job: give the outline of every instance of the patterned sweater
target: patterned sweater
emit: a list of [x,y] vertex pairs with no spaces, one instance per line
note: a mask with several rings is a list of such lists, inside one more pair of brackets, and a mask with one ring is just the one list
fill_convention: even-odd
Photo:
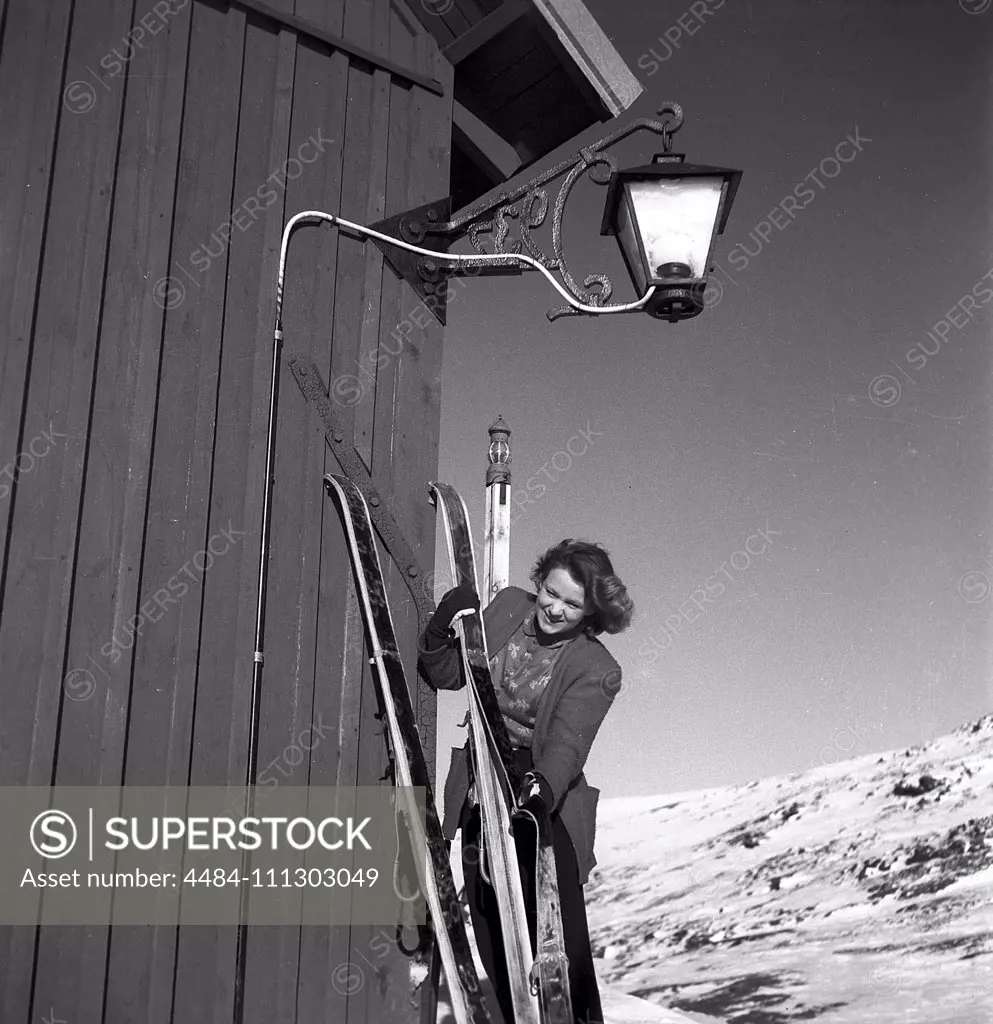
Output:
[[[585,882],[594,864],[595,815],[599,791],[587,783],[583,771],[593,740],[621,685],[621,669],[599,640],[582,634],[562,645],[550,671],[550,677],[538,699],[530,745],[535,770],[547,780],[554,795],[553,813],[559,813],[576,850],[581,882]],[[500,591],[484,610],[483,618],[491,658],[505,650],[534,606],[536,596],[513,586]],[[459,656],[452,644],[429,652],[420,638],[420,671],[434,688],[457,690],[463,686]],[[445,789],[445,835],[454,838],[469,788],[468,754],[466,749],[455,748]]]

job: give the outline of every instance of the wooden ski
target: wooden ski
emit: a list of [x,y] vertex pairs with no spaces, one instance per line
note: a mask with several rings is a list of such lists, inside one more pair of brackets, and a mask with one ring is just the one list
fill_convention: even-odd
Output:
[[520,810],[516,816],[530,819],[536,830],[535,882],[537,935],[536,952],[529,980],[531,993],[538,996],[542,1024],[573,1024],[573,1014],[566,953],[550,814],[541,814]]
[[[427,768],[416,727],[407,681],[399,653],[368,506],[360,490],[349,479],[328,474],[324,478],[325,486],[342,519],[355,574],[381,697],[386,713],[388,731],[396,765],[396,781],[400,794],[409,793],[410,787],[424,787],[426,794],[426,821],[422,824],[418,808],[411,799],[402,809],[409,831],[419,883],[426,898],[457,1024],[489,1024],[491,1019],[485,1004],[451,870],[448,845],[443,836]],[[415,854],[423,848],[428,852],[428,863]]]
[[[543,1024],[573,1024],[560,904],[550,818],[540,821],[528,813],[537,830],[535,883],[536,887],[537,958],[532,956],[511,820],[522,781],[513,758],[511,743],[498,704],[489,669],[488,651],[480,617],[464,616],[456,624],[469,693],[471,749],[492,881],[500,914],[516,1021],[539,1021]],[[443,518],[453,580],[478,590],[475,559],[464,501],[451,485],[433,482],[430,493]]]

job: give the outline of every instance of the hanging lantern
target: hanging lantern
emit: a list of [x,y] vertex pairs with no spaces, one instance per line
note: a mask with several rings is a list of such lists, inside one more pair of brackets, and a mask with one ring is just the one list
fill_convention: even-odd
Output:
[[638,296],[654,286],[656,290],[645,311],[653,316],[675,322],[693,317],[702,311],[714,240],[724,230],[742,172],[734,169],[684,163],[684,155],[667,152],[655,155],[652,163],[614,172],[610,178],[600,234],[615,234]]

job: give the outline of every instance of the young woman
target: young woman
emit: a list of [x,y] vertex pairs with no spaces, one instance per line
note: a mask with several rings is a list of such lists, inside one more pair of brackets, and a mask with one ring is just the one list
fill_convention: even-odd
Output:
[[[540,800],[552,813],[553,837],[574,1016],[582,1024],[602,1023],[602,1012],[589,941],[583,887],[595,862],[593,847],[598,790],[588,785],[582,772],[596,733],[620,687],[621,668],[597,638],[600,633],[621,633],[630,623],[634,607],[606,552],[600,545],[568,539],[549,549],[537,562],[530,577],[537,595],[512,586],[497,593],[483,614],[494,687],[524,783],[520,801]],[[513,1013],[495,894],[479,870],[480,812],[471,789],[468,748],[454,751],[445,791],[444,833],[450,840],[461,826],[465,885],[478,948],[507,1024],[513,1024]],[[480,608],[473,589],[460,587],[446,593],[420,640],[421,671],[434,688],[459,689],[463,684],[451,623],[461,613]],[[534,830],[525,826],[514,830],[533,948],[535,939]]]

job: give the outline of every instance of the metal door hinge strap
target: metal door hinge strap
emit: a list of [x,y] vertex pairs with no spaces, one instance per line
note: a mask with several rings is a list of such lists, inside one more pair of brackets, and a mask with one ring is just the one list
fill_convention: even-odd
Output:
[[358,487],[369,506],[370,518],[386,549],[401,571],[401,576],[413,599],[417,611],[420,633],[425,629],[434,611],[433,596],[425,582],[421,582],[422,572],[417,559],[394,517],[390,500],[377,491],[351,440],[351,431],[347,430],[331,404],[329,393],[316,366],[311,360],[308,364],[294,356],[288,359],[288,365],[304,397],[317,413],[323,425],[326,439],[344,475]]

